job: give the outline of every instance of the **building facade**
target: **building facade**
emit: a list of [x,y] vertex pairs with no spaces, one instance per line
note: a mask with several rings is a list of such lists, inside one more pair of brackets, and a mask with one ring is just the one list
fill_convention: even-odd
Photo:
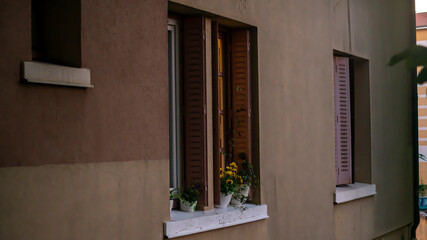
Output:
[[[413,167],[414,143],[412,98],[414,94],[411,76],[403,64],[393,67],[386,66],[390,57],[414,43],[414,5],[413,1],[325,0],[321,1],[299,0],[224,0],[212,1],[180,0],[114,1],[110,0],[54,1],[7,0],[0,8],[0,41],[3,51],[0,61],[0,239],[160,239],[176,237],[180,239],[410,239],[414,222]],[[229,209],[230,214],[214,207],[218,202],[218,168],[224,164],[227,151],[252,161],[260,181],[247,209]],[[168,189],[191,184],[202,184],[197,215],[180,217],[179,211],[169,211]],[[200,223],[199,231],[192,229],[192,219]]]
[[[419,121],[418,119],[419,133],[419,153],[425,155],[427,154],[427,144],[426,137],[427,137],[426,133],[427,127],[426,122],[427,116],[426,103],[427,105],[426,96],[426,84],[421,84],[417,86],[418,94],[418,115]],[[426,28],[427,24],[427,13],[416,13],[416,35],[417,45],[427,46],[427,32]],[[419,166],[420,171],[419,174],[420,181],[422,180],[423,182],[427,180],[427,165],[424,160],[420,159]]]

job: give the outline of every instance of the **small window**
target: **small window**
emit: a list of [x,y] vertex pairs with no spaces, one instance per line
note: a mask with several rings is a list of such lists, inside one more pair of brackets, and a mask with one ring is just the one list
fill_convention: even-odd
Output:
[[81,4],[79,0],[32,0],[31,4],[32,8],[32,57],[34,61],[44,62],[73,67],[81,67]]
[[369,184],[372,183],[371,174],[371,147],[370,114],[370,92],[369,69],[369,64],[368,60],[341,53],[334,57],[334,84],[335,122],[336,176],[336,184],[339,185],[351,184],[356,182]]

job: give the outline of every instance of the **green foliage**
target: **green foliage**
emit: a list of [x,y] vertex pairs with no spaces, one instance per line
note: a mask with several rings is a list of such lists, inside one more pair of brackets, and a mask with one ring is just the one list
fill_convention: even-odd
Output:
[[422,179],[421,178],[418,189],[419,196],[425,196],[427,188],[427,185],[424,184]]
[[178,190],[178,192],[175,196],[181,201],[185,201],[190,203],[190,205],[191,205],[198,200],[197,199],[200,193],[197,186],[193,185],[192,186],[183,188]]
[[415,67],[422,66],[423,66],[423,68],[420,72],[419,73],[417,77],[417,82],[420,84],[427,82],[427,68],[424,68],[426,65],[427,67],[427,48],[422,46],[417,46],[415,45],[410,47],[402,52],[395,55],[391,58],[388,64],[390,66],[392,66],[402,61],[405,61],[407,69],[411,69]]
[[175,198],[174,190],[176,189],[170,189],[170,199],[171,201],[174,197]]
[[242,205],[243,204],[247,201],[248,197],[247,195],[243,194],[247,187],[250,187],[245,185],[239,185],[236,190],[233,194],[233,195],[232,199],[235,200],[239,201]]
[[172,200],[178,198],[179,192],[180,190],[179,189],[171,188],[170,189],[170,200]]
[[242,160],[242,163],[240,167],[239,165],[239,170],[237,174],[242,178],[244,184],[252,185],[250,186],[254,189],[258,183],[259,182],[257,178],[256,177],[254,169],[252,164],[247,161],[245,153],[239,153],[238,158]]

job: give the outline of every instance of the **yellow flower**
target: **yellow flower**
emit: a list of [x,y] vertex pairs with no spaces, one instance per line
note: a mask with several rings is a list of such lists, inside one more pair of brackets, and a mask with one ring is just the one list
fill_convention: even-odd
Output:
[[232,164],[231,162],[229,166],[233,168],[237,169],[237,166],[235,162],[232,162]]
[[233,181],[229,179],[230,180],[225,181],[227,182],[225,183],[230,185],[233,184]]
[[232,175],[232,172],[230,171],[226,171],[225,173],[230,176]]
[[240,179],[240,183],[243,184],[243,181],[241,177]]
[[223,174],[220,174],[220,175],[221,180],[224,176]]

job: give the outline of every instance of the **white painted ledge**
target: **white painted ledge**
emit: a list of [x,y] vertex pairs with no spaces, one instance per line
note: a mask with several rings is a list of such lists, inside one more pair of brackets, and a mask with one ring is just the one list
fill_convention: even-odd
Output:
[[90,69],[68,67],[64,66],[33,61],[27,61],[23,62],[22,69],[23,78],[29,82],[36,83],[49,84],[69,86],[78,87],[90,88],[94,87],[90,81]]
[[374,184],[369,184],[359,183],[355,182],[357,183],[347,185],[345,186],[337,186],[334,195],[334,202],[338,204],[366,197],[375,195],[376,193],[376,185]]
[[184,212],[176,210],[171,210],[171,220],[164,223],[164,234],[166,238],[174,238],[197,233],[223,228],[260,220],[268,218],[267,211],[267,205],[263,205],[245,204],[245,211],[239,208],[229,207],[225,209],[220,209],[216,208],[211,211],[197,211],[193,213]]

